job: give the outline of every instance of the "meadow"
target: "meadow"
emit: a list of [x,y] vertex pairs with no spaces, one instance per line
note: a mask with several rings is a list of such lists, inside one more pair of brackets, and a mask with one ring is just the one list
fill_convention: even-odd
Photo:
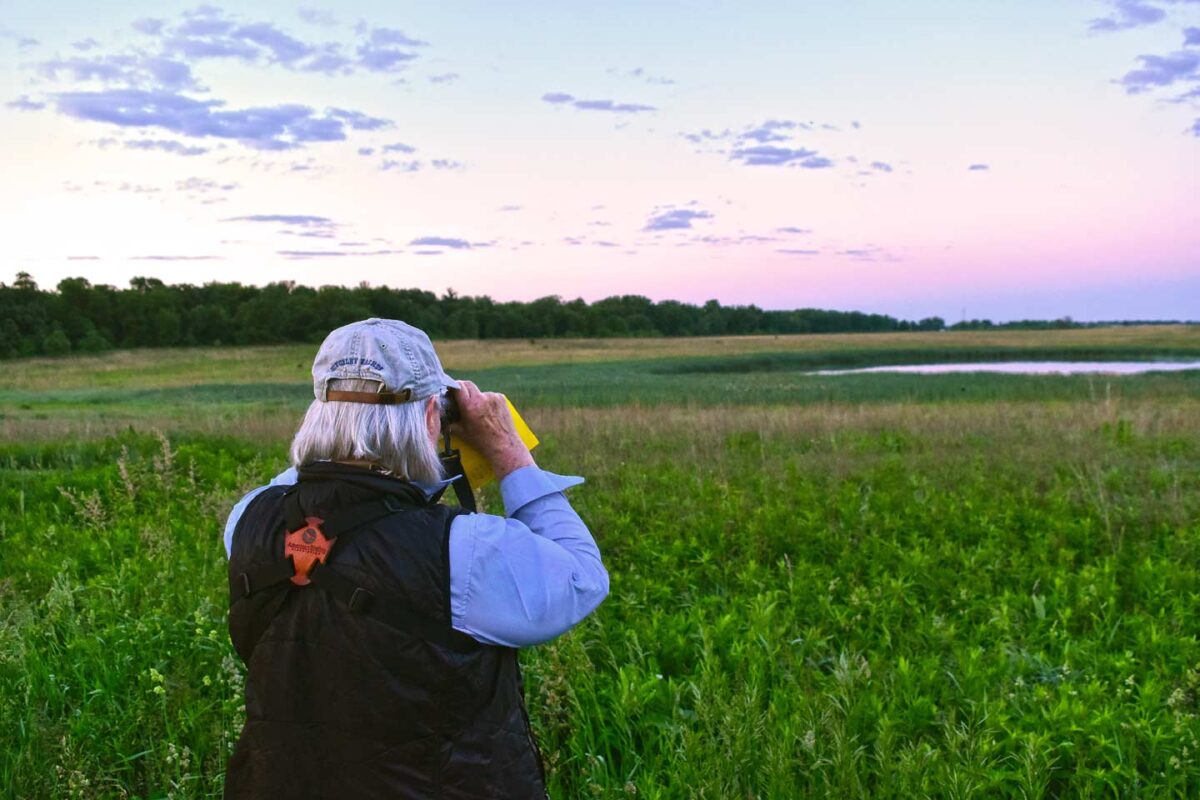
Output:
[[[1157,328],[656,340],[450,342],[439,348],[450,372],[507,392],[544,442],[534,454],[546,469],[588,477],[571,498],[596,534],[612,577],[611,595],[598,612],[564,638],[522,653],[529,704],[555,798],[1014,797],[1200,797],[1200,623],[1200,371],[1136,376],[892,375],[810,376],[814,367],[1003,357],[1108,358],[1198,357],[1200,328]],[[286,442],[311,394],[306,374],[314,348],[291,347],[144,351],[4,363],[0,389],[0,798],[220,796],[223,765],[241,724],[242,671],[225,634],[224,517],[239,495],[284,467]],[[497,507],[491,488],[480,502]]]

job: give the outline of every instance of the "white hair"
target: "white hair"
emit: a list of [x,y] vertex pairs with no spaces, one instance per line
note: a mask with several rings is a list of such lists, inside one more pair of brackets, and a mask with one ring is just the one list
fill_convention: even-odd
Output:
[[[372,462],[400,477],[424,483],[432,483],[442,479],[443,471],[436,445],[430,438],[425,415],[426,400],[389,405],[313,400],[292,442],[290,453],[293,465],[297,467],[316,461],[329,460],[358,460]],[[378,388],[378,382],[358,379],[331,380],[328,388],[334,390],[375,392]]]

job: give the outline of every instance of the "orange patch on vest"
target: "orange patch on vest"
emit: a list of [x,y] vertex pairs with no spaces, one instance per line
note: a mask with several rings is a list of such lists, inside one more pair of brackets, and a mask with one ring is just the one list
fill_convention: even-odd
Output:
[[308,576],[317,562],[324,564],[330,550],[336,541],[336,537],[327,539],[320,527],[325,520],[314,517],[306,517],[306,525],[297,530],[286,534],[284,545],[284,556],[293,558],[295,573],[290,580],[298,586],[304,586],[310,583]]

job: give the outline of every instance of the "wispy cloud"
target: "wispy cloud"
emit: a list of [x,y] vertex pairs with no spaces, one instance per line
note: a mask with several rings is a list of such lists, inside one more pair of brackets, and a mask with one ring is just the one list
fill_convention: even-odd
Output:
[[329,117],[343,121],[349,127],[354,130],[365,131],[374,131],[389,128],[394,124],[390,119],[375,117],[356,111],[337,108],[330,108],[325,112]]
[[184,180],[177,181],[175,185],[176,190],[186,192],[200,193],[221,192],[229,192],[241,188],[239,184],[235,182],[220,183],[214,180],[195,177],[191,177]]
[[781,166],[811,169],[822,169],[834,166],[834,161],[811,148],[800,145],[794,141],[796,135],[817,130],[837,131],[837,126],[786,119],[768,119],[736,130],[726,128],[721,130],[705,129],[698,132],[681,134],[687,141],[710,148],[709,152],[725,155],[729,160],[747,166]]
[[427,166],[433,170],[444,171],[455,171],[464,169],[465,165],[461,162],[453,159],[437,158],[426,162],[417,159],[407,160],[385,159],[380,166],[381,171],[393,171],[405,173],[414,173],[422,170]]
[[410,246],[436,247],[444,247],[454,249],[469,249],[473,247],[472,243],[464,239],[438,236],[425,236],[414,239],[409,242]]
[[129,260],[142,261],[203,261],[224,260],[224,257],[213,255],[154,255],[133,256]]
[[140,129],[157,128],[186,137],[228,139],[258,150],[286,150],[317,142],[340,141],[346,138],[346,128],[377,123],[376,118],[364,117],[370,123],[364,123],[350,112],[332,108],[321,116],[311,107],[295,104],[225,110],[221,100],[197,100],[174,92],[130,89],[110,89],[101,91],[57,93],[53,98],[59,113],[78,119]]
[[303,250],[277,250],[277,254],[291,260],[320,259],[327,258],[354,257],[372,257],[388,255],[401,254],[404,250],[384,249],[370,251],[354,250],[323,250],[319,251]]
[[[50,100],[58,113],[80,120],[107,123],[127,128],[156,129],[186,137],[228,139],[258,150],[286,150],[314,143],[345,140],[349,131],[376,131],[392,126],[392,121],[351,109],[329,108],[322,112],[298,103],[228,109],[225,101],[212,97],[192,72],[193,64],[211,60],[231,60],[250,65],[274,66],[296,71],[350,74],[358,71],[393,72],[401,69],[429,44],[396,29],[359,24],[355,41],[308,41],[269,21],[249,19],[203,4],[173,19],[145,18],[134,21],[131,27],[141,36],[135,44],[105,52],[93,38],[76,42],[76,48],[86,54],[52,58],[30,65],[44,81],[73,84],[68,90],[50,93]],[[203,152],[187,145],[162,143],[142,148],[196,156]],[[320,12],[301,11],[301,19],[319,24],[329,21]],[[26,101],[21,110],[36,110],[34,101]]]
[[691,229],[694,221],[699,220],[710,219],[714,216],[708,211],[686,208],[673,208],[655,212],[647,221],[642,230],[648,232],[687,229]]
[[972,163],[967,168],[968,171],[986,171],[990,170],[990,165],[983,163]]
[[337,24],[337,20],[330,11],[313,7],[301,7],[297,12],[297,16],[304,22],[322,27],[332,27]]
[[1157,87],[1168,86],[1178,81],[1200,80],[1200,50],[1180,50],[1164,56],[1152,55],[1142,55],[1137,58],[1142,64],[1141,68],[1130,71],[1118,81],[1128,93],[1138,94]]
[[39,63],[36,68],[40,76],[50,81],[96,82],[106,85],[139,88],[154,88],[174,90],[202,90],[187,63],[165,56],[136,53],[124,53],[49,59]]
[[811,256],[819,255],[822,251],[815,249],[777,248],[775,252],[788,255]]
[[6,103],[5,107],[20,111],[36,111],[45,108],[45,103],[33,101],[26,94]]
[[187,145],[173,140],[134,139],[123,141],[121,145],[127,149],[142,150],[157,150],[183,156],[196,156],[210,152],[207,148]]
[[21,34],[0,24],[0,41],[8,40],[14,42],[17,47],[21,49],[26,49],[38,45],[39,41],[35,38]]
[[638,67],[630,70],[623,71],[613,68],[608,68],[607,73],[615,76],[632,78],[653,85],[672,85],[677,82],[672,79],[652,74],[642,67]]
[[419,171],[423,164],[418,160],[405,160],[385,159],[381,164],[380,171],[393,171],[410,173]]
[[432,83],[437,84],[447,84],[455,82],[461,77],[458,73],[450,72],[428,76],[428,80]]
[[399,153],[410,154],[415,152],[416,148],[407,144],[398,142],[382,146],[381,152],[386,153]]
[[819,169],[833,167],[833,161],[820,155],[816,151],[803,148],[796,149],[769,145],[759,145],[750,147],[736,148],[730,154],[730,159],[748,166],[772,166],[793,165],[808,169]]
[[758,125],[749,127],[741,132],[738,137],[740,141],[752,141],[765,144],[770,142],[785,141],[791,138],[791,132],[798,129],[805,130],[812,129],[809,125],[788,120],[768,120]]
[[1156,23],[1163,19],[1166,15],[1165,11],[1157,6],[1143,0],[1112,0],[1111,4],[1113,8],[1110,15],[1089,20],[1089,29],[1096,32],[1111,32],[1124,30]]
[[643,104],[618,102],[607,99],[577,99],[572,95],[561,92],[548,92],[541,97],[544,102],[557,105],[568,104],[580,110],[603,111],[618,113],[638,113],[655,111],[656,107]]
[[871,169],[881,172],[889,173],[893,172],[893,168],[889,163],[880,161],[875,161],[870,164]]
[[316,228],[325,228],[336,227],[336,223],[328,217],[311,215],[267,214],[256,214],[225,218],[221,222],[245,222],[285,224],[299,227]]
[[358,64],[368,70],[379,72],[395,72],[403,69],[419,56],[413,49],[428,46],[428,42],[410,37],[401,30],[386,28],[373,28],[360,24],[356,30],[362,34],[366,34],[367,39],[357,47]]

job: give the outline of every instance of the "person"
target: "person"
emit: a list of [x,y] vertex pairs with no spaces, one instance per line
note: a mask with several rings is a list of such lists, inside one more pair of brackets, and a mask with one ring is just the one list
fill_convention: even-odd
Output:
[[[562,492],[584,480],[541,470],[516,432],[504,396],[447,376],[426,333],[403,322],[372,318],[336,329],[323,341],[312,366],[315,396],[291,444],[292,467],[243,498],[230,513],[225,532],[230,581],[229,635],[246,666],[246,722],[227,765],[225,795],[229,798],[526,798],[546,796],[542,766],[525,709],[516,649],[554,639],[584,619],[606,597],[610,583],[594,538]],[[447,392],[454,391],[461,415],[451,430],[486,456],[496,475],[507,516],[467,512],[437,502],[449,481],[442,477],[437,445]]]

